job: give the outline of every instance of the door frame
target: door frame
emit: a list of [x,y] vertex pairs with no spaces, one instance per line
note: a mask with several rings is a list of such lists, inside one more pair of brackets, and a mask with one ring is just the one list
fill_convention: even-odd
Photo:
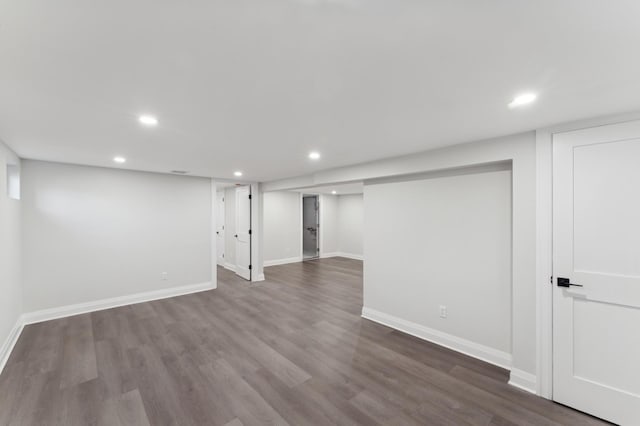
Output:
[[553,204],[552,200],[553,194],[553,143],[554,135],[561,133],[583,129],[640,120],[640,111],[628,114],[578,121],[547,128],[536,131],[536,270],[536,357],[537,395],[553,400],[553,285],[552,281],[553,269]]

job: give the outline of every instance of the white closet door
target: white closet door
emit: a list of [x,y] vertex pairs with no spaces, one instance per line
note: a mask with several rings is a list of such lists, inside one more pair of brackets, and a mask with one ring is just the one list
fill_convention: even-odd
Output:
[[553,302],[554,364],[553,399],[562,403],[622,425],[640,425],[640,122],[635,121],[554,135],[553,143],[554,241],[554,289]]
[[236,274],[248,280],[251,280],[251,193],[250,186],[243,186],[236,189],[236,233],[235,237],[236,245]]
[[222,265],[225,263],[225,203],[224,192],[217,192],[217,204],[216,227],[216,236],[217,258],[217,264]]

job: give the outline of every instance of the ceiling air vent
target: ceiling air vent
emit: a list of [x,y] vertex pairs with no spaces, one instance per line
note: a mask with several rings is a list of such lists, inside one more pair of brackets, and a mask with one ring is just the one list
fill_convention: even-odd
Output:
[[171,173],[174,174],[184,175],[189,173],[188,171],[180,170],[172,170]]

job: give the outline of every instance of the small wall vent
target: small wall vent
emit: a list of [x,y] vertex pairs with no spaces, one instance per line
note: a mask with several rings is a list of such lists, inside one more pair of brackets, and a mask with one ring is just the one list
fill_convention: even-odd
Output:
[[189,173],[188,171],[180,170],[172,170],[171,173],[174,174],[184,175]]

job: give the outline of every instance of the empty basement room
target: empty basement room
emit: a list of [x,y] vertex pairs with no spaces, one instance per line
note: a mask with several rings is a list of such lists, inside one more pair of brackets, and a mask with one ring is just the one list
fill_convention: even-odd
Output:
[[548,425],[640,425],[640,89],[640,3],[636,0],[488,0],[264,0],[171,2],[0,0],[0,426],[9,425]]

